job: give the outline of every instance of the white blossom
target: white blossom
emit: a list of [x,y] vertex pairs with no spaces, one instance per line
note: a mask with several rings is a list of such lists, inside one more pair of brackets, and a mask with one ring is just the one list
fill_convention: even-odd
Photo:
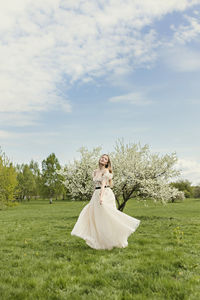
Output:
[[[175,152],[161,156],[157,153],[151,153],[147,144],[143,146],[134,143],[124,144],[123,140],[119,140],[114,147],[114,151],[107,154],[110,156],[113,173],[113,190],[118,204],[118,208],[122,210],[129,199],[134,198],[145,200],[151,198],[155,201],[160,201],[163,203],[179,198],[184,200],[184,194],[177,189],[169,185],[169,179],[180,174],[180,170],[173,168],[178,159]],[[94,187],[94,183],[92,179],[93,172],[98,166],[98,162],[101,155],[101,147],[98,147],[91,151],[83,147],[79,149],[81,156],[80,160],[74,160],[74,162],[67,165],[60,171],[65,177],[65,184],[73,200],[90,200]]]
[[100,153],[101,147],[98,147],[90,151],[84,147],[80,147],[79,151],[81,155],[80,161],[75,159],[73,163],[69,163],[64,167],[60,170],[60,174],[62,174],[65,178],[65,185],[73,201],[74,200],[90,200],[92,193],[94,189],[94,183],[92,179],[92,174],[94,170],[98,168],[98,160],[101,154]]

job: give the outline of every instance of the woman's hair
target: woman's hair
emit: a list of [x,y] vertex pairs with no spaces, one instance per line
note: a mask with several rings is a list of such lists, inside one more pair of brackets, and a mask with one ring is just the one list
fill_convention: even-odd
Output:
[[[106,169],[108,169],[109,173],[112,173],[112,169],[111,162],[110,158],[108,154],[102,154],[99,160],[99,164],[98,162],[99,166],[99,169],[101,164],[100,161],[101,157],[105,155],[108,157],[108,161],[106,165],[105,166]],[[109,184],[112,188],[113,186],[113,184],[112,179],[109,179]]]

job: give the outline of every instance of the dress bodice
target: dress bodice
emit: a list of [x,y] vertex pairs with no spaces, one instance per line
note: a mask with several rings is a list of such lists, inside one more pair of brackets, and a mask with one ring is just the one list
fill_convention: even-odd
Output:
[[109,179],[112,179],[113,178],[113,174],[111,173],[110,173],[107,169],[103,175],[98,171],[94,170],[92,175],[93,179],[94,182],[96,187],[101,186],[103,182],[105,185],[109,185]]

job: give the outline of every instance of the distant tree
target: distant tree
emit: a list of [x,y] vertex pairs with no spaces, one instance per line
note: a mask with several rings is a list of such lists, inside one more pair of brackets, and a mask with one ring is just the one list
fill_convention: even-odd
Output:
[[177,188],[179,191],[183,191],[186,198],[189,198],[193,197],[193,188],[191,184],[193,184],[188,180],[181,180],[183,179],[179,180],[175,182],[171,182],[170,185],[173,187]]
[[194,198],[200,198],[200,184],[196,185],[198,186],[193,186],[193,194]]
[[61,167],[57,158],[54,153],[53,153],[48,156],[46,160],[44,159],[42,162],[42,173],[41,178],[42,188],[42,192],[43,196],[51,198],[56,197],[56,199],[61,196],[65,193],[65,187],[63,182],[64,178],[62,175],[57,173],[57,171],[61,169]]
[[8,158],[4,152],[0,149],[0,206],[2,207],[9,204],[11,201],[15,200],[15,190],[17,183],[17,174],[15,170],[15,168]]
[[35,162],[34,160],[30,160],[32,161],[30,162],[29,167],[33,174],[35,182],[35,186],[34,195],[36,197],[40,195],[41,191],[41,173],[38,162]]
[[18,164],[16,169],[18,170],[17,179],[18,183],[16,191],[17,195],[20,200],[26,199],[30,200],[30,198],[34,195],[36,187],[36,184],[34,176],[28,164],[22,164],[20,167]]
[[40,171],[38,162],[36,162],[33,160],[31,160],[29,164],[29,167],[32,172],[35,176],[39,176],[40,175]]

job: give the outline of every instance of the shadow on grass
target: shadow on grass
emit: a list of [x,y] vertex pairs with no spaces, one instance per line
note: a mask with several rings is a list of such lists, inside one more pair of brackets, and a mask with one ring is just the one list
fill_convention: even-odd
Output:
[[154,216],[136,216],[134,217],[140,220],[169,220],[176,219],[177,221],[177,218],[172,217],[168,217]]

